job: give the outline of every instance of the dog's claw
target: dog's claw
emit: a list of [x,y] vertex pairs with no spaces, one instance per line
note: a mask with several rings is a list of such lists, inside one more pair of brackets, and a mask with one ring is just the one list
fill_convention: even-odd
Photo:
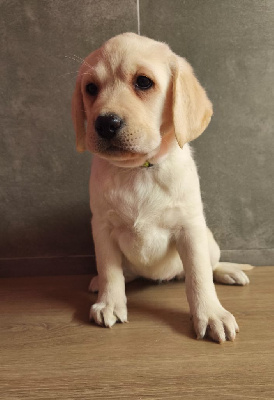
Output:
[[211,338],[214,341],[220,343],[227,341],[234,341],[236,337],[236,333],[239,332],[239,327],[233,315],[226,310],[220,306],[215,312],[211,312],[208,317],[193,317],[194,328],[198,339],[202,339],[207,336]]
[[90,312],[90,320],[101,326],[107,327],[110,328],[118,321],[122,323],[127,322],[127,310],[126,305],[113,306],[100,302],[101,303],[96,303],[91,307]]

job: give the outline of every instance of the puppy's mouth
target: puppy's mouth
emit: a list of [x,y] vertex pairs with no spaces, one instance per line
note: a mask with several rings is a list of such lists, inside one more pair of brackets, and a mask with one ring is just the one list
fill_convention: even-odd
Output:
[[121,147],[115,144],[111,144],[104,150],[103,155],[109,158],[122,160],[126,160],[135,159],[139,157],[143,157],[145,153],[138,152],[134,150]]
[[[97,137],[97,140],[93,140],[91,143],[90,150],[92,153],[96,154],[100,157],[116,164],[127,165],[134,166],[143,165],[145,161],[152,158],[159,150],[161,143],[143,143],[136,143],[131,140],[126,138],[123,141],[123,138],[117,137],[107,140]],[[90,138],[94,138],[93,134]]]

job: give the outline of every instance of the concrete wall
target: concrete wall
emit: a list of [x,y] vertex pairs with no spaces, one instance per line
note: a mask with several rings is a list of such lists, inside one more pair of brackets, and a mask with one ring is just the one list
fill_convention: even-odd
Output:
[[[113,35],[127,31],[138,32],[137,0],[46,0],[7,0],[1,2],[1,56],[0,63],[1,97],[1,143],[0,147],[1,201],[1,221],[0,225],[1,261],[0,274],[9,275],[78,272],[87,272],[93,262],[89,256],[93,253],[90,231],[88,197],[88,180],[91,156],[76,154],[70,112],[70,102],[80,58],[85,56]],[[140,20],[141,34],[169,43],[173,50],[188,59],[193,66],[199,79],[206,88],[214,106],[214,117],[206,133],[193,143],[200,174],[207,219],[223,251],[223,259],[254,263],[258,265],[274,264],[273,150],[274,58],[274,2],[270,0],[140,0]]]

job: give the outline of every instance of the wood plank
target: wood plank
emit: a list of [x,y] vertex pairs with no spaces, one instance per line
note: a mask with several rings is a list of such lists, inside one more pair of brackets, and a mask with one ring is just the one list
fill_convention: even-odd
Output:
[[240,326],[240,331],[235,342],[228,342],[221,345],[208,341],[197,341],[191,327],[183,282],[175,282],[159,285],[144,281],[132,282],[127,288],[129,315],[129,324],[118,324],[111,329],[101,328],[89,323],[88,314],[90,305],[97,297],[87,292],[90,275],[4,279],[0,280],[0,339],[1,343],[0,374],[0,398],[13,400],[22,399],[38,400],[43,399],[161,399],[274,399],[273,373],[274,359],[274,334],[273,301],[274,267],[259,267],[250,272],[251,284],[246,287],[233,287],[217,285],[217,290],[222,303],[235,315]]

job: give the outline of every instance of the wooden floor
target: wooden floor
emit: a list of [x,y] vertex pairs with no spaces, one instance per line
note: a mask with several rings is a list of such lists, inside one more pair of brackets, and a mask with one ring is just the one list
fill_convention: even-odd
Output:
[[177,282],[160,285],[140,281],[129,284],[127,289],[129,316],[129,324],[118,324],[111,329],[98,327],[88,322],[89,305],[95,301],[96,295],[86,293],[90,277],[86,275],[74,276],[4,279],[0,280],[0,398],[5,400],[22,399],[52,399],[59,400],[82,399],[229,399],[274,399],[274,267],[260,267],[250,272],[251,284],[246,287],[231,287],[218,285],[217,290],[223,305],[235,315],[240,326],[240,331],[234,343],[217,344],[209,341],[197,341],[191,328],[183,283]]

